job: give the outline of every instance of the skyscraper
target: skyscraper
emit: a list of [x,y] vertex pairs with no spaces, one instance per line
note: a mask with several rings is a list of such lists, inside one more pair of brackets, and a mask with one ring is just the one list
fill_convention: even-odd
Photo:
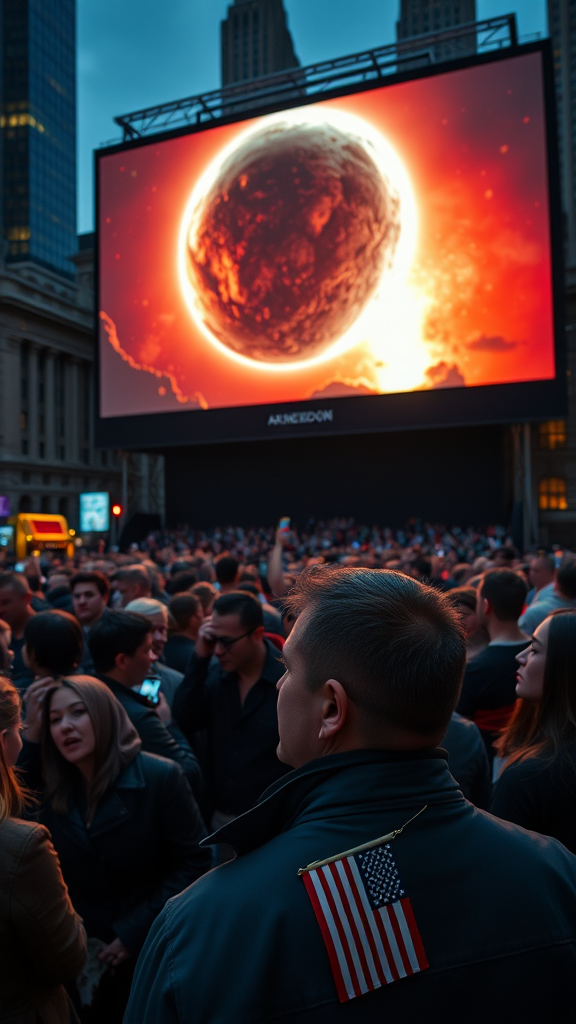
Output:
[[75,37],[75,0],[0,0],[1,58],[0,83],[0,126],[2,138],[2,234],[7,243],[6,262],[32,261],[70,277],[75,275],[70,258],[76,250],[76,130]]
[[558,121],[558,131],[562,180],[562,193],[565,222],[565,243],[567,267],[576,268],[576,194],[575,157],[576,135],[576,0],[548,0],[548,19],[553,48]]
[[234,4],[229,6],[227,19],[221,22],[221,77],[223,86],[253,79],[278,71],[299,67],[300,63],[295,53],[282,0],[234,0]]
[[[401,0],[400,16],[396,26],[397,32],[397,41],[469,23],[476,22],[476,0]],[[475,33],[444,43],[438,44],[434,47],[434,59],[438,61],[462,56],[476,50]]]

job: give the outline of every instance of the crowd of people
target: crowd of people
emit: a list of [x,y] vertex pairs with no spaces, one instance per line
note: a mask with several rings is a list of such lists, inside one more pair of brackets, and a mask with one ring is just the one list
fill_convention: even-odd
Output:
[[[0,1017],[9,1024],[213,1022],[336,1021],[338,1004],[358,997],[356,1022],[388,1010],[411,1020],[484,1020],[497,999],[504,1019],[570,1020],[561,1008],[576,959],[576,555],[557,550],[520,553],[500,526],[478,531],[411,522],[403,531],[363,526],[343,519],[262,529],[224,528],[157,532],[127,552],[79,551],[73,563],[50,555],[0,567]],[[395,834],[425,806],[426,811],[382,857],[397,857],[419,926],[412,952],[399,953],[400,933],[370,938],[352,905],[347,866],[309,897],[298,873]],[[369,878],[369,896],[387,905],[387,875]],[[457,1005],[471,985],[483,992],[469,1013]],[[534,980],[535,973],[554,979],[552,1004]],[[396,987],[385,983],[419,974]]]

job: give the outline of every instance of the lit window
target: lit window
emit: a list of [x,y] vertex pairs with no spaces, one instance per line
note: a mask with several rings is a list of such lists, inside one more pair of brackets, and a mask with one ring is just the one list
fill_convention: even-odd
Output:
[[566,480],[562,478],[551,477],[542,479],[539,486],[539,508],[542,510],[564,510],[568,509]]
[[554,449],[561,448],[566,445],[566,425],[565,421],[548,421],[539,425],[539,440],[541,448]]

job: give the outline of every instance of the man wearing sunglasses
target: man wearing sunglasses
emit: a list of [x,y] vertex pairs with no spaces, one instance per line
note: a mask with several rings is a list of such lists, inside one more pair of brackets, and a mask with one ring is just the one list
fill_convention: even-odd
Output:
[[231,592],[215,600],[212,616],[203,623],[184,679],[176,692],[173,705],[173,714],[180,727],[197,751],[203,767],[206,784],[205,816],[208,824],[215,829],[253,806],[262,792],[289,770],[277,758],[278,733],[276,683],[283,673],[278,649],[264,637],[263,615],[261,603],[248,592]]

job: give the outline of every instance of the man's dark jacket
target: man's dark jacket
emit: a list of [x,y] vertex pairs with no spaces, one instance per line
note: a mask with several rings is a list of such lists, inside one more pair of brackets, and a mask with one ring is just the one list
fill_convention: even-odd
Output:
[[[139,960],[124,1024],[328,1024],[366,1022],[483,1024],[494,1019],[512,1024],[573,1022],[576,967],[576,858],[557,842],[503,822],[475,808],[463,798],[448,770],[443,750],[405,756],[377,751],[356,751],[311,762],[271,787],[257,806],[209,838],[235,847],[239,858],[212,871],[167,905],[154,924]],[[338,1001],[327,952],[298,868],[318,859],[338,854],[399,828],[427,804],[427,809],[391,844],[430,964],[429,968],[341,1005]]]
[[124,708],[140,736],[143,751],[171,759],[180,765],[191,787],[197,799],[202,791],[202,776],[199,763],[180,730],[173,724],[167,726],[161,721],[148,698],[104,675],[97,676],[108,686]]
[[[216,658],[200,658],[195,650],[190,659],[186,674],[175,694],[173,705],[174,716],[184,734],[199,750],[205,783],[204,809],[206,820],[210,821],[214,809],[236,817],[254,805],[263,791],[286,774],[287,768],[277,759],[276,750],[279,741],[277,715],[277,695],[276,684],[285,670],[279,659],[279,651],[270,641],[264,640],[266,654],[261,677],[252,687],[241,705],[237,674],[223,670]],[[204,730],[205,743],[198,743],[195,734]]]

